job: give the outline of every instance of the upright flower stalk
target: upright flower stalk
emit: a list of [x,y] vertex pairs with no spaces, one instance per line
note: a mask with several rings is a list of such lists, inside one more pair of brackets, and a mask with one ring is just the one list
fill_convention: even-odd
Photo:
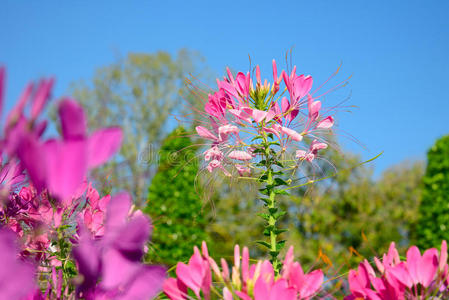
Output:
[[[260,198],[265,204],[266,211],[259,215],[267,222],[263,234],[268,237],[268,241],[257,241],[268,248],[271,262],[277,275],[282,266],[277,257],[285,242],[279,239],[279,235],[285,230],[278,228],[278,222],[285,212],[279,209],[276,196],[280,194],[287,194],[284,186],[289,186],[293,178],[309,182],[312,175],[306,173],[304,166],[307,162],[315,166],[319,151],[328,147],[326,136],[330,135],[335,119],[330,115],[331,109],[322,111],[320,97],[326,93],[315,96],[321,87],[311,92],[313,80],[310,75],[296,75],[296,67],[288,74],[285,70],[278,74],[276,63],[273,59],[273,83],[262,82],[259,65],[255,69],[255,86],[249,72],[240,72],[234,77],[228,68],[227,75],[223,80],[217,80],[218,89],[204,98],[204,109],[198,111],[200,126],[195,127],[198,135],[207,141],[208,148],[204,153],[205,168],[210,172],[221,171],[224,175],[256,180],[261,183]],[[302,178],[296,178],[297,173],[302,173]],[[196,93],[196,86],[191,90]]]
[[276,274],[278,274],[281,267],[281,263],[278,259],[279,252],[284,247],[285,240],[278,241],[278,235],[286,230],[277,228],[276,222],[286,213],[277,207],[276,200],[276,194],[284,193],[278,186],[285,184],[284,180],[279,176],[283,174],[282,171],[276,171],[273,169],[277,166],[282,166],[276,154],[270,146],[269,137],[264,133],[262,145],[263,157],[259,164],[266,170],[258,180],[263,184],[263,188],[260,191],[262,195],[260,199],[265,203],[266,213],[261,213],[260,216],[266,221],[266,225],[263,234],[269,238],[269,242],[262,241],[258,241],[258,243],[265,246],[269,249],[269,253],[271,257],[270,261],[272,264]]

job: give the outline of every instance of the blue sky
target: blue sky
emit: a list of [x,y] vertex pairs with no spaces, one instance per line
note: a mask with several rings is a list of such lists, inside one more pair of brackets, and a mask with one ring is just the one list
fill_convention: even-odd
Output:
[[50,75],[55,76],[58,81],[54,95],[61,96],[68,91],[69,83],[79,79],[90,79],[96,67],[113,63],[119,54],[124,55],[128,52],[151,52],[163,50],[173,53],[184,47],[201,52],[211,69],[219,75],[223,74],[225,66],[230,65],[236,70],[248,70],[248,53],[254,62],[261,65],[264,74],[269,74],[273,57],[283,65],[285,53],[293,46],[293,63],[297,65],[299,73],[312,74],[315,83],[323,82],[342,62],[342,68],[335,83],[352,74],[349,87],[328,97],[329,104],[335,104],[351,93],[349,104],[358,106],[349,113],[338,113],[338,129],[349,133],[365,145],[367,150],[348,140],[342,140],[344,148],[361,154],[366,160],[384,150],[383,155],[374,162],[377,173],[389,166],[406,159],[423,159],[427,150],[437,138],[449,132],[448,118],[449,106],[449,56],[449,1],[319,1],[220,1],[103,1],[2,1],[0,12],[0,63],[8,68],[7,108],[10,108],[28,80]]

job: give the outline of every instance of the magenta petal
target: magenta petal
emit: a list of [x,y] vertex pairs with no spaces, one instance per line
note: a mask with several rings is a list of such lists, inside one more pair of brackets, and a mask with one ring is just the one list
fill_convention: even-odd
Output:
[[75,139],[82,139],[86,136],[87,130],[87,122],[83,107],[77,102],[68,98],[61,101],[59,105],[59,116],[61,123],[61,127],[62,133],[64,140]]
[[407,252],[407,268],[414,284],[416,284],[420,283],[420,267],[421,255],[419,249],[415,246],[411,246]]
[[300,295],[302,299],[306,299],[310,297],[319,291],[324,277],[323,272],[320,270],[315,270],[310,273],[305,275],[304,277],[304,281],[303,286],[300,291]]
[[125,192],[121,192],[113,196],[109,202],[107,207],[107,211],[105,225],[108,231],[114,231],[120,228],[126,224],[126,220],[129,213],[129,210],[131,206],[131,198],[129,194]]
[[181,262],[178,262],[176,269],[176,274],[179,280],[188,287],[199,297],[199,295],[201,287],[202,279],[198,279],[198,273],[201,272],[198,265],[194,266],[191,267]]
[[419,265],[419,271],[420,281],[422,285],[426,288],[430,286],[436,275],[438,270],[438,253],[437,249],[433,248],[426,250],[423,255]]
[[18,141],[17,154],[22,164],[27,170],[29,176],[33,184],[39,193],[46,187],[46,183],[45,168],[46,168],[44,156],[45,152],[37,137],[33,134],[29,133],[24,136]]
[[[293,288],[289,288],[286,280],[284,279],[280,279],[272,286],[269,299],[272,300],[295,300],[297,299],[296,294],[296,290]],[[305,297],[300,297],[303,298]]]
[[126,286],[134,276],[136,276],[138,271],[141,266],[140,262],[134,262],[129,260],[123,256],[120,252],[113,248],[108,248],[110,249],[105,250],[102,257],[102,278],[101,285],[106,289],[110,289],[117,288],[122,289],[126,287]]
[[397,265],[392,267],[388,267],[386,270],[387,278],[388,282],[392,285],[396,284],[391,280],[390,276],[394,277],[397,281],[406,286],[410,289],[413,285],[412,279],[404,263],[401,263]]
[[49,140],[44,144],[44,148],[47,166],[47,171],[46,175],[47,181],[47,185],[51,193],[63,200],[69,199],[73,195],[83,182],[85,176],[87,171],[87,148],[86,141],[83,140],[62,142],[54,140]]
[[121,128],[117,127],[112,127],[108,128],[95,131],[89,138],[88,149],[88,164],[89,168],[93,168],[98,166],[106,162],[113,155],[119,150],[122,143],[123,136]]
[[172,300],[182,300],[186,299],[187,293],[187,287],[178,279],[172,278],[166,279],[163,285],[163,290],[166,295]]
[[16,236],[11,230],[0,229],[0,287],[0,299],[7,299],[18,300],[23,299],[30,295],[36,287],[34,280],[35,272],[34,267],[31,265],[18,259],[18,250],[16,246]]
[[153,299],[162,289],[163,283],[165,279],[166,275],[165,268],[157,266],[144,266],[139,269],[135,278],[127,288],[124,295],[120,295],[117,299],[124,300],[147,299]]
[[293,83],[294,87],[294,93],[296,100],[301,98],[308,94],[310,91],[312,86],[313,80],[311,76],[307,76],[302,75],[298,76],[297,76]]
[[143,215],[135,217],[129,221],[127,225],[119,232],[117,238],[114,243],[114,247],[120,251],[127,259],[139,262],[143,255],[143,247],[149,237],[150,227],[150,223],[147,217]]
[[84,230],[81,235],[81,238],[78,246],[73,249],[73,255],[77,263],[78,269],[83,276],[85,281],[83,284],[87,287],[95,284],[99,276],[100,267],[100,263],[99,252],[94,241],[90,239],[89,234]]
[[261,275],[257,280],[254,287],[254,300],[269,300],[269,294],[270,288],[268,283],[264,281],[264,280]]
[[47,101],[50,96],[50,93],[54,82],[53,78],[48,80],[42,80],[39,85],[36,93],[34,99],[31,110],[31,117],[32,119],[36,119],[44,108]]

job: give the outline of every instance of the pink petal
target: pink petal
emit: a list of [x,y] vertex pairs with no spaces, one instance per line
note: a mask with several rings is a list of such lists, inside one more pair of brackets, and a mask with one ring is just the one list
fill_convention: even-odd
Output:
[[186,299],[187,293],[187,287],[178,279],[173,278],[169,278],[164,282],[163,286],[163,290],[166,295],[172,300],[182,300]]
[[386,276],[387,280],[391,285],[395,285],[394,281],[391,280],[390,276],[394,277],[397,281],[406,286],[410,289],[413,285],[413,282],[405,264],[404,262],[392,267],[388,267],[385,272],[386,272]]
[[110,159],[120,148],[122,143],[123,136],[121,128],[117,127],[109,127],[111,128],[101,129],[96,131],[89,137],[88,144],[88,156],[89,154],[88,164],[89,168],[93,168],[98,166],[104,163]]
[[320,289],[324,276],[322,271],[320,270],[315,270],[310,273],[305,275],[304,277],[304,281],[303,285],[300,289],[300,295],[301,299],[307,299],[318,292]]
[[176,269],[176,274],[178,278],[182,283],[188,287],[199,297],[200,292],[201,288],[202,278],[197,278],[200,276],[196,273],[201,272],[200,265],[194,265],[191,267],[181,262],[178,262]]
[[287,135],[290,138],[295,141],[302,141],[303,137],[301,134],[292,129],[285,127],[281,127],[281,131],[282,133]]
[[87,122],[83,107],[77,102],[73,100],[67,98],[60,102],[58,111],[61,124],[62,135],[65,140],[72,139],[83,139],[87,132]]
[[420,283],[420,267],[421,255],[419,249],[415,246],[411,246],[407,252],[407,268],[414,284],[416,284]]
[[308,75],[309,76],[299,75],[301,76],[297,76],[293,83],[294,87],[294,90],[295,100],[302,98],[310,92],[313,82],[313,81],[312,77]]
[[45,160],[41,158],[45,157],[45,152],[42,146],[37,138],[34,134],[28,134],[22,138],[18,141],[17,154],[22,164],[27,170],[29,176],[34,186],[39,194],[46,186],[46,178],[45,174],[46,164]]
[[245,151],[235,150],[229,153],[228,157],[232,159],[246,161],[251,160],[252,158],[251,154]]
[[317,152],[318,150],[322,150],[327,148],[329,146],[326,143],[320,142],[317,140],[313,140],[310,146],[310,151],[313,152]]
[[268,300],[270,299],[269,295],[270,287],[271,284],[269,284],[260,276],[257,280],[254,287],[254,300]]
[[150,299],[153,299],[162,289],[164,281],[166,275],[165,268],[158,266],[142,266],[139,270],[138,274],[132,282],[126,289],[125,294],[120,296],[120,300]]
[[34,101],[32,105],[31,112],[31,118],[34,120],[38,117],[45,105],[50,95],[50,93],[54,82],[53,78],[48,80],[42,80],[40,83],[34,98]]
[[419,265],[419,275],[421,284],[426,288],[430,286],[436,275],[438,270],[438,253],[437,249],[433,248],[426,250],[423,255]]
[[47,166],[46,178],[47,180],[47,185],[51,193],[63,200],[69,199],[76,191],[83,182],[85,176],[87,171],[87,145],[85,140],[77,140],[62,142],[54,140],[49,140],[44,144],[44,148]]
[[267,113],[266,111],[262,111],[257,109],[253,109],[252,114],[253,119],[258,123],[259,123],[264,120],[267,115]]
[[330,116],[327,117],[319,122],[316,127],[320,129],[328,129],[332,127],[334,123],[334,119]]
[[107,212],[106,216],[105,225],[107,227],[107,231],[113,231],[125,225],[129,212],[130,207],[132,202],[129,194],[125,192],[121,192],[113,196],[109,202],[107,208]]
[[204,138],[216,141],[218,141],[218,138],[207,129],[205,127],[201,126],[198,126],[195,128],[199,136]]
[[297,299],[296,294],[296,290],[293,288],[289,288],[286,280],[284,279],[279,279],[271,288],[269,300],[295,300]]
[[[233,298],[232,294],[227,287],[224,287],[223,290],[223,299],[226,300],[233,300]],[[247,297],[250,299],[252,298]]]
[[102,261],[103,261],[102,270],[102,278],[101,285],[106,289],[120,288],[123,289],[128,283],[130,279],[137,275],[141,265],[140,263],[131,261],[124,257],[120,252],[113,248],[110,248],[105,250]]

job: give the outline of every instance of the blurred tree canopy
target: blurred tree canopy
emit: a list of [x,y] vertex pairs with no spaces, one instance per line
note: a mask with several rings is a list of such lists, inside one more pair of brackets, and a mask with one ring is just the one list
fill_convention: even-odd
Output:
[[[103,167],[93,170],[93,178],[101,179],[95,184],[107,192],[111,187],[128,190],[133,194],[137,203],[142,203],[145,199],[145,192],[154,172],[155,154],[159,148],[162,140],[176,125],[170,116],[181,112],[186,103],[182,98],[181,93],[184,88],[184,79],[190,73],[200,77],[205,71],[203,60],[199,54],[183,49],[173,56],[166,52],[160,51],[153,54],[137,53],[132,53],[112,64],[98,69],[92,81],[87,83],[82,81],[73,84],[73,96],[80,101],[87,111],[90,128],[95,129],[99,127],[115,125],[121,126],[124,132],[124,141],[119,155]],[[107,182],[105,187],[102,182]]]
[[208,237],[205,231],[207,223],[206,214],[203,210],[200,188],[195,184],[199,165],[196,156],[197,147],[191,147],[194,145],[183,127],[178,127],[165,139],[159,152],[159,166],[149,188],[148,197],[148,202],[144,209],[145,213],[149,214],[153,222],[154,228],[152,239],[148,253],[148,259],[153,262],[165,264],[169,266],[175,265],[179,261],[188,261],[193,252],[193,246],[200,245],[203,240],[207,241]]
[[422,200],[419,209],[419,219],[416,232],[416,241],[419,246],[425,248],[440,247],[442,239],[449,240],[449,135],[441,138],[430,148],[427,154],[428,161],[425,175],[423,179],[423,187]]
[[361,257],[369,258],[375,255],[381,255],[388,247],[391,242],[395,241],[400,250],[408,247],[416,223],[420,198],[420,186],[424,168],[422,162],[404,163],[389,168],[377,179],[373,179],[372,169],[365,165],[357,166],[361,160],[358,156],[348,153],[342,156],[330,150],[327,152],[328,160],[333,162],[338,172],[336,176],[314,185],[307,190],[301,195],[293,196],[290,202],[295,204],[290,208],[291,228],[288,242],[294,245],[297,252],[302,260],[311,262],[316,259],[320,250],[338,267],[345,265],[351,266],[360,261]]

